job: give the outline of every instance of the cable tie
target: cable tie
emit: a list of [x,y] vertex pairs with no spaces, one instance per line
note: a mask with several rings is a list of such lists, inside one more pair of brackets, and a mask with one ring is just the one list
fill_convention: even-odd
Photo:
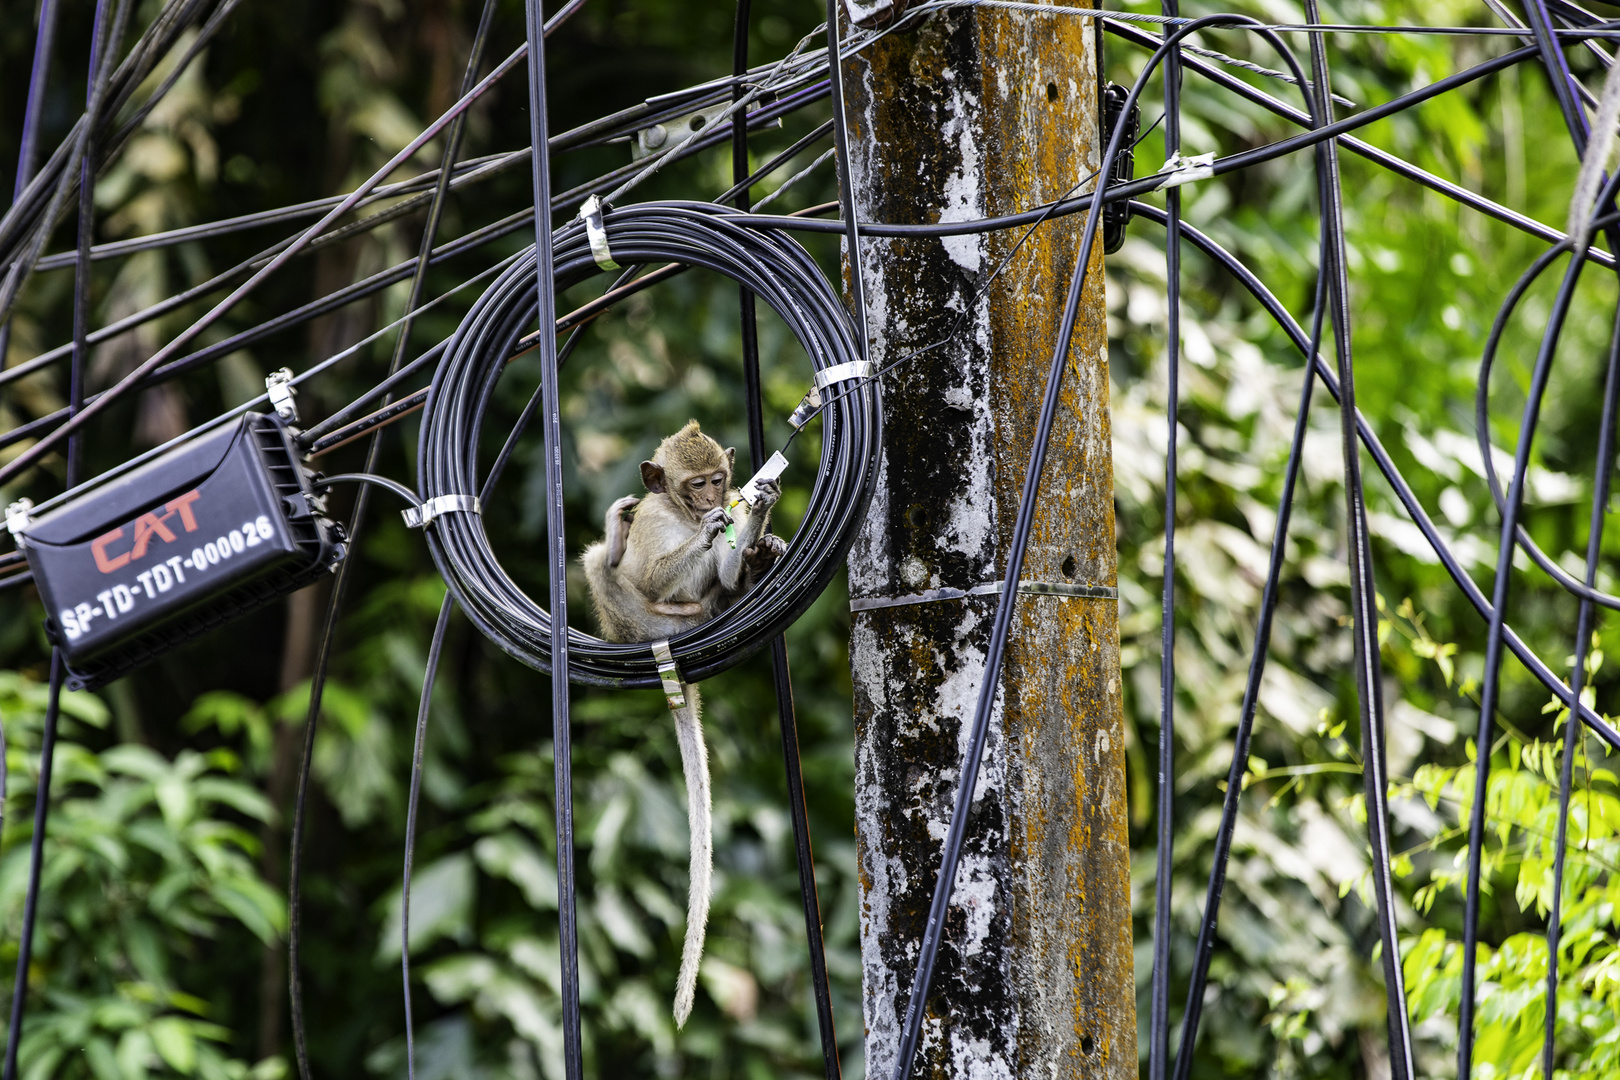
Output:
[[812,387],[789,418],[789,422],[796,430],[800,430],[823,405],[822,391],[834,384],[855,379],[867,378],[873,373],[872,361],[856,360],[824,368],[815,373]]
[[668,706],[673,711],[684,708],[686,703],[683,687],[684,681],[672,655],[668,638],[652,642],[651,647],[660,675]]
[[1164,164],[1159,173],[1166,178],[1159,185],[1160,190],[1176,187],[1189,183],[1214,177],[1214,152],[1184,157],[1178,150]]
[[597,195],[593,194],[583,202],[579,212],[580,219],[584,222],[593,259],[603,270],[617,270],[621,268],[619,264],[613,260],[603,220],[604,206]]
[[452,512],[466,512],[481,515],[481,502],[476,496],[448,494],[431,498],[419,506],[409,508],[401,512],[406,525],[411,528],[424,528],[442,515]]

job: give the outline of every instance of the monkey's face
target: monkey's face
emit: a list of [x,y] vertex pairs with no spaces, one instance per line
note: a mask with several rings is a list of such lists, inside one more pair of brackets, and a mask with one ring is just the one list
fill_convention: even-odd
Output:
[[728,471],[717,469],[711,472],[692,475],[679,485],[680,496],[694,514],[699,516],[722,505],[729,483]]

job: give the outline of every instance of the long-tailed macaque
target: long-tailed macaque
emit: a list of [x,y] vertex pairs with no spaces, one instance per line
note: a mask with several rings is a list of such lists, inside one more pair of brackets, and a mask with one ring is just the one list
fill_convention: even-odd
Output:
[[[618,642],[650,641],[673,637],[715,616],[742,595],[786,549],[782,539],[764,532],[781,489],[775,480],[757,483],[759,498],[751,508],[730,485],[735,449],[722,447],[693,420],[661,443],[651,459],[640,464],[648,494],[643,498],[627,497],[614,503],[604,519],[605,539],[588,547],[581,558],[604,638]],[[674,1006],[676,1026],[683,1027],[692,1009],[710,902],[712,851],[710,784],[697,686],[683,683],[686,705],[674,714],[687,791],[691,846],[688,920]],[[736,528],[735,544],[718,541],[729,525]]]

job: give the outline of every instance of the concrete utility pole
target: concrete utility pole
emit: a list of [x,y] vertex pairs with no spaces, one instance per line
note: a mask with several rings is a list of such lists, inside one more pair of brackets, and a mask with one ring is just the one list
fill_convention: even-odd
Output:
[[[885,380],[885,466],[867,523],[850,557],[864,993],[869,1077],[889,1077],[951,807],[1043,386],[1080,237],[1081,218],[1043,225],[988,288],[986,283],[1023,231],[937,240],[862,240],[873,360],[880,366],[943,338],[949,340]],[[1120,687],[1106,328],[1099,234],[1073,347],[988,747],[914,1076],[922,1077],[1136,1077],[1137,1062]],[[1091,19],[963,9],[889,36],[844,66],[859,216],[889,222],[963,220],[1031,208],[1061,196],[1099,161],[1097,54]]]

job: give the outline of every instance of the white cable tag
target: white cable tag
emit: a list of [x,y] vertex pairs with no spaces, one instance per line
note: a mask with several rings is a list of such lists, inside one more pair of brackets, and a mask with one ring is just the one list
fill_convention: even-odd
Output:
[[788,459],[779,451],[774,451],[769,459],[739,491],[739,498],[752,508],[761,496],[757,486],[764,482],[776,480],[783,474],[789,463]]
[[683,681],[673,657],[668,639],[661,639],[651,643],[651,649],[658,667],[668,707],[673,711],[686,707],[686,701],[682,687]]
[[1185,157],[1179,151],[1166,161],[1158,174],[1166,177],[1158,188],[1162,190],[1213,177],[1213,172],[1214,152]]
[[448,494],[429,499],[420,506],[409,508],[401,512],[407,526],[413,528],[424,528],[437,518],[449,512],[468,512],[481,515],[481,504],[477,497],[464,495]]
[[593,258],[599,267],[605,270],[617,270],[622,267],[613,260],[603,220],[604,207],[597,195],[591,194],[580,207],[579,217],[584,222]]

